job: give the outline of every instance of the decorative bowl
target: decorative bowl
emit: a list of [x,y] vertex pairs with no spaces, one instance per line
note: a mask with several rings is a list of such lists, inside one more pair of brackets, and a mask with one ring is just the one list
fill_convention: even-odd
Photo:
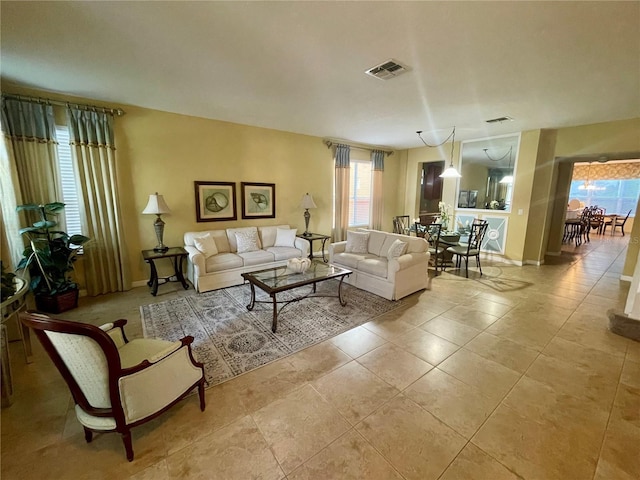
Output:
[[293,258],[288,260],[287,265],[288,269],[295,273],[304,273],[311,265],[311,260],[307,258]]

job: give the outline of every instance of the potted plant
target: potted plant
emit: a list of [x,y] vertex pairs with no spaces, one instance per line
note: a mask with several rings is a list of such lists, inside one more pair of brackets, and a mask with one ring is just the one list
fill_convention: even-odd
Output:
[[0,301],[3,302],[15,294],[16,290],[15,277],[15,273],[8,271],[5,272],[5,265],[0,261],[1,282],[1,286]]
[[55,202],[42,205],[32,204],[21,205],[17,207],[17,211],[33,211],[38,212],[40,219],[31,226],[21,229],[20,234],[26,235],[29,241],[23,253],[23,257],[18,266],[18,270],[28,269],[30,280],[30,289],[34,292],[37,309],[52,313],[59,313],[76,307],[78,300],[78,286],[71,278],[70,273],[73,267],[79,247],[87,242],[89,238],[82,235],[75,235],[69,236],[66,232],[56,229],[58,222],[52,219],[64,210],[65,203]]

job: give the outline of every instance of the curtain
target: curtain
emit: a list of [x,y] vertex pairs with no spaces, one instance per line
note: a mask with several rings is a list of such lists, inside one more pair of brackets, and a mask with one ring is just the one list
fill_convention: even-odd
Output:
[[39,204],[60,201],[62,195],[57,165],[57,156],[54,112],[51,105],[13,99],[2,98],[1,121],[3,144],[0,150],[0,168],[1,204],[4,242],[8,248],[8,255],[2,255],[11,261],[14,267],[21,258],[25,246],[18,232],[21,225],[26,226],[37,219],[16,214],[16,206],[25,203],[35,203]]
[[372,171],[372,228],[376,230],[382,230],[383,224],[383,184],[384,158],[385,152],[378,150],[371,151]]
[[350,151],[349,145],[336,144],[335,163],[335,196],[333,241],[336,242],[345,240],[348,227],[349,213]]
[[71,149],[79,185],[80,213],[84,234],[92,240],[84,245],[85,257],[86,286],[89,296],[129,289],[131,283],[119,203],[115,147],[113,132],[113,117],[111,113],[84,110],[68,107],[67,112]]

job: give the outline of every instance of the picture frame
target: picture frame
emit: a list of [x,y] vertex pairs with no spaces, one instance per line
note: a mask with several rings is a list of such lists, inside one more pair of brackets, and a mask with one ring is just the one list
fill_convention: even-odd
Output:
[[458,208],[468,208],[469,202],[469,191],[467,190],[460,190],[459,194],[458,203]]
[[207,222],[237,220],[236,193],[236,184],[233,182],[224,182],[194,181],[196,213],[197,222]]
[[477,201],[478,191],[476,190],[470,190],[469,192],[468,205],[469,208],[476,208],[477,206]]
[[275,184],[271,183],[263,183],[241,182],[242,219],[267,218],[275,218],[276,212],[276,207]]

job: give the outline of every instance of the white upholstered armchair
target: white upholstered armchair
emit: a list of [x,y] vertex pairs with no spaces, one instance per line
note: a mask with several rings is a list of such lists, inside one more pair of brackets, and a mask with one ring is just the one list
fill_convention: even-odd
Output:
[[124,333],[125,320],[120,320],[98,327],[92,325],[56,319],[35,312],[27,312],[20,315],[21,321],[33,330],[53,361],[71,390],[75,403],[76,416],[84,428],[86,442],[92,441],[92,431],[114,431],[121,434],[129,461],[133,460],[131,428],[153,419],[172,406],[198,386],[201,411],[205,410],[203,366],[193,358],[190,345],[194,338],[189,336],[177,342],[149,339],[135,339],[129,342]]

